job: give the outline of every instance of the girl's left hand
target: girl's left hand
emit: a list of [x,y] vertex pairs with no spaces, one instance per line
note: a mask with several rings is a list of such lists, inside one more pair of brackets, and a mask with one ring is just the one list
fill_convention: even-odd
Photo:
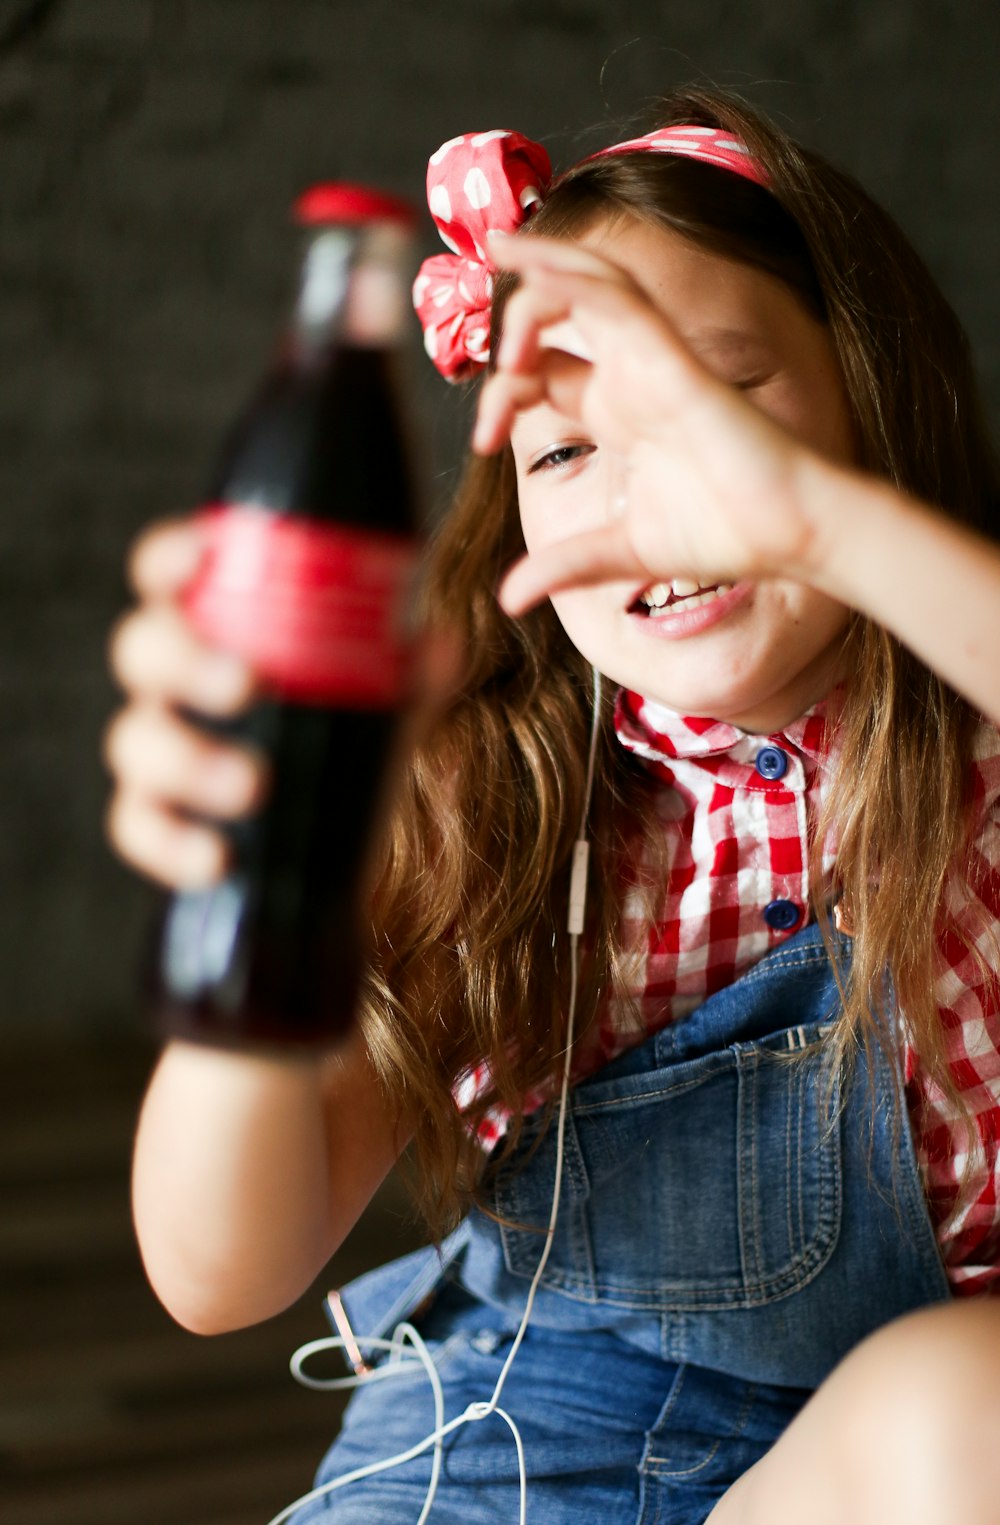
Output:
[[490,253],[496,264],[517,272],[522,282],[507,305],[495,371],[484,386],[472,445],[484,454],[501,448],[517,413],[543,401],[581,424],[602,447],[623,456],[623,492],[605,527],[560,541],[518,562],[501,585],[501,602],[510,613],[520,613],[555,591],[617,578],[657,581],[688,575],[702,582],[780,575],[808,580],[823,558],[822,524],[810,510],[810,473],[833,471],[732,387],[711,375],[686,348],[666,318],[626,272],[577,244],[532,235],[491,239]]

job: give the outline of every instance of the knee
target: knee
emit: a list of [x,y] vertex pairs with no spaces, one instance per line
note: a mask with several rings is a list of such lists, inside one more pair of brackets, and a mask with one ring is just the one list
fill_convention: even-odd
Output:
[[943,1520],[987,1522],[1000,1516],[1000,1302],[974,1302],[923,1310],[889,1325],[860,1345],[844,1363],[843,1374],[851,1381],[853,1402],[849,1406],[847,1449],[857,1471],[857,1486],[868,1499],[878,1498],[884,1520],[916,1525]]

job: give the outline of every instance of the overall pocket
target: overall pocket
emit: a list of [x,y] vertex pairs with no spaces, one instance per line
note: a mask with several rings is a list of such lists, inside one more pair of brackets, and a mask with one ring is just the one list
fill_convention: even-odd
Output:
[[[828,1080],[823,1043],[827,1022],[788,1029],[652,1071],[584,1082],[574,1092],[567,1121],[560,1215],[543,1284],[579,1300],[647,1311],[692,1311],[756,1306],[788,1295],[817,1275],[836,1248],[843,1207],[839,1084]],[[542,1250],[554,1183],[556,1127],[554,1123],[520,1170],[515,1161],[498,1182],[496,1201],[507,1268],[516,1275],[533,1276]],[[529,1126],[525,1154],[535,1142]]]

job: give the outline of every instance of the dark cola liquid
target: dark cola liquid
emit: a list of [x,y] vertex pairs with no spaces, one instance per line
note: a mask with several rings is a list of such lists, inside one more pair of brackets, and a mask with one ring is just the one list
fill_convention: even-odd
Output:
[[[167,906],[156,955],[156,1004],[163,1026],[171,1033],[216,1042],[286,1044],[333,1041],[350,1027],[369,942],[364,902],[371,852],[385,814],[387,787],[395,759],[398,713],[393,709],[267,700],[224,730],[260,746],[273,761],[274,786],[262,814],[229,830],[234,863],[226,879],[204,891],[177,893]],[[394,405],[386,355],[380,350],[341,348],[331,357],[276,370],[232,433],[210,496],[215,505],[266,504],[272,514],[320,520],[410,539],[415,536],[414,494],[410,468]]]

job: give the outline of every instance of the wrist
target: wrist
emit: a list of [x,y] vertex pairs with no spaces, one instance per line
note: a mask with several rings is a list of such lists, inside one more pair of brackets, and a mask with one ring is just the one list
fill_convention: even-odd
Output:
[[892,533],[890,521],[898,510],[898,495],[888,484],[805,451],[797,464],[794,492],[803,517],[803,531],[794,563],[788,570],[792,576],[845,603],[856,605],[869,559],[876,555],[879,540]]

